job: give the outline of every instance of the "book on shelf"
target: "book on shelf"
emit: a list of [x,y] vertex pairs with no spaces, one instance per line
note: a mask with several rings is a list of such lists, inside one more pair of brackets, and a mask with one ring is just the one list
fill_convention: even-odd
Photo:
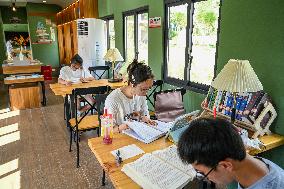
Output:
[[142,122],[134,121],[125,121],[127,122],[123,122],[128,125],[129,129],[123,131],[123,133],[134,138],[147,144],[152,142],[157,139],[163,136],[169,131],[172,126],[172,124],[159,121],[156,121],[157,125],[153,126],[147,124]]
[[141,187],[147,189],[167,189],[178,188],[176,189],[182,188],[188,183],[193,180],[196,175],[196,172],[193,167],[189,164],[184,164],[179,157],[177,151],[177,146],[173,145],[163,150],[158,150],[151,153],[147,153],[135,161],[124,165],[121,171],[125,173],[129,177]]

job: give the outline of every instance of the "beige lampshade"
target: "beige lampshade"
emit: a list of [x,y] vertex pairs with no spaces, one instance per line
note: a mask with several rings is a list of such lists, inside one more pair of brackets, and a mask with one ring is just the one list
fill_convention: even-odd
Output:
[[117,48],[113,48],[109,49],[104,57],[104,60],[112,62],[119,61],[124,61],[124,60],[119,51]]
[[262,85],[250,64],[248,60],[240,60],[230,59],[229,61],[224,67],[214,80],[212,81],[211,86],[219,90],[233,92],[256,92],[264,89]]

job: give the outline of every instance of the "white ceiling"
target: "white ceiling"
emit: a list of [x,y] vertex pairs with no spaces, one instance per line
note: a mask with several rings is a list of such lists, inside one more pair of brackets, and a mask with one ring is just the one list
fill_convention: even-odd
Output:
[[[76,1],[77,0],[46,0],[46,3],[49,4],[56,4],[62,7],[63,8],[67,7],[67,6]],[[43,3],[43,0],[16,0],[16,6],[25,6],[27,2],[38,3]],[[0,0],[0,6],[9,6],[13,3],[11,2],[15,2],[15,0]]]

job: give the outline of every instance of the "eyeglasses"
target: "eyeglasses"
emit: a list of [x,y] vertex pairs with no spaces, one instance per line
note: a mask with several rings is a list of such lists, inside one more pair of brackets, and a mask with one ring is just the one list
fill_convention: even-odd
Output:
[[208,177],[210,173],[214,170],[215,170],[218,165],[218,163],[210,169],[207,173],[208,174],[205,174],[197,170],[196,171],[196,178],[201,181],[206,180],[208,180]]

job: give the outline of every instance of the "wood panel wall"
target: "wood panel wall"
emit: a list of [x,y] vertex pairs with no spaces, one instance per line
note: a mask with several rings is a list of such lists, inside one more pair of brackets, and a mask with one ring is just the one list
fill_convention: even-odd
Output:
[[77,24],[76,20],[80,18],[98,18],[99,14],[98,13],[98,0],[78,0],[67,7],[60,12],[56,14],[57,21],[58,35],[58,40],[60,59],[60,64],[69,64],[72,57],[74,55],[78,53],[77,29]]

